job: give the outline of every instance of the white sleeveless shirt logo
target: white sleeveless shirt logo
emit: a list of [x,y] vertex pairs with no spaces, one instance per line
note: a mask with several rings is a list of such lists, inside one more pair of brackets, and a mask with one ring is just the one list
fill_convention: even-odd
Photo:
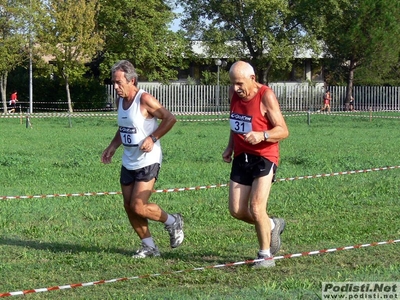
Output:
[[157,163],[161,164],[162,158],[162,153],[159,139],[154,145],[152,151],[146,153],[141,150],[140,149],[145,138],[146,138],[156,130],[158,126],[157,118],[146,119],[141,113],[140,108],[140,99],[145,90],[140,89],[137,93],[130,107],[126,110],[123,109],[123,99],[119,98],[118,117],[118,124],[122,142],[124,149],[122,159],[122,165],[129,170],[135,170]]

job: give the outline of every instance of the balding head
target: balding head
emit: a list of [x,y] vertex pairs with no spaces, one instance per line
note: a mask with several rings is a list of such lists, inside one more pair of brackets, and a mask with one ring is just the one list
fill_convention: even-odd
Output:
[[251,96],[257,84],[255,80],[255,73],[253,67],[249,63],[242,61],[236,61],[231,67],[229,73],[230,80],[232,88],[240,98],[247,98]]
[[251,76],[255,76],[255,73],[253,68],[249,63],[242,61],[236,61],[231,67],[229,73],[230,76],[239,77],[250,78]]

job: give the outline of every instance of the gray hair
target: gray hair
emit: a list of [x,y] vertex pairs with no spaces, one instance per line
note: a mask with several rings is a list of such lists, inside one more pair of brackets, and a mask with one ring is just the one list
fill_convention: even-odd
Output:
[[137,85],[138,75],[133,64],[126,60],[120,60],[112,66],[111,71],[112,76],[116,71],[121,71],[125,73],[125,78],[129,81],[131,81],[133,79],[135,79],[135,86]]

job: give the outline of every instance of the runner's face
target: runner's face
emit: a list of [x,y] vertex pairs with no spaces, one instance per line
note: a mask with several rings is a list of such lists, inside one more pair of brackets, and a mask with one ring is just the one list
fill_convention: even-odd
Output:
[[129,92],[134,86],[134,80],[133,78],[130,82],[125,78],[125,74],[122,70],[118,70],[116,71],[115,71],[112,77],[113,86],[118,95],[119,96],[123,98],[127,98],[129,94]]
[[233,85],[235,93],[241,98],[245,98],[249,96],[251,92],[251,88],[253,84],[254,78],[254,76],[249,76],[251,77],[247,78],[242,75],[239,75],[233,74],[230,76],[230,80],[232,87]]

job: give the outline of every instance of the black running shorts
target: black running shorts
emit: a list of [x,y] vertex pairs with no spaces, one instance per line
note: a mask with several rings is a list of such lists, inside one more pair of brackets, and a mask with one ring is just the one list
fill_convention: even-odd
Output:
[[129,185],[137,181],[143,181],[147,182],[153,179],[154,178],[157,180],[160,168],[160,163],[156,163],[139,169],[133,170],[129,170],[127,169],[123,166],[121,167],[120,180],[121,185]]
[[269,174],[272,168],[273,170],[273,177],[272,182],[276,181],[275,180],[275,175],[277,167],[274,163],[267,159],[263,157],[250,154],[242,153],[233,159],[231,173],[230,178],[231,180],[240,184],[245,185],[251,186],[255,178],[263,177]]

